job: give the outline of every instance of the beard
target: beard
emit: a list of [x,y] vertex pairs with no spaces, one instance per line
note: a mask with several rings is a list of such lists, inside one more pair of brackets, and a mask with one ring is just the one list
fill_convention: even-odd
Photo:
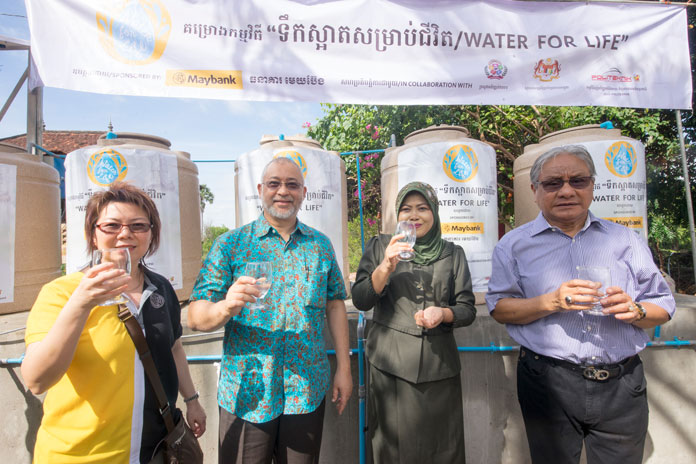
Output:
[[299,205],[292,205],[289,209],[281,211],[274,207],[273,202],[267,203],[263,202],[264,210],[268,212],[270,216],[276,219],[288,219],[295,216],[299,209]]

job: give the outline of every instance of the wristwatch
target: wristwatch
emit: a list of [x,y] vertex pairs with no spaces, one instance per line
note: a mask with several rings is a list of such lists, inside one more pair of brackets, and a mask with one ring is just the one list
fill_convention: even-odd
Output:
[[637,302],[633,302],[631,309],[636,312],[637,312],[639,316],[637,320],[638,321],[642,320],[647,316],[647,312],[643,306],[639,303]]

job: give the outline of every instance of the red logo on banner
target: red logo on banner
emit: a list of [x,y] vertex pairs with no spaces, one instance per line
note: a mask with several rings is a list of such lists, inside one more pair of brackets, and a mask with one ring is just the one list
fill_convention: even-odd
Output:
[[560,77],[560,65],[558,60],[552,60],[552,58],[548,58],[545,60],[539,60],[534,69],[534,77],[539,80],[543,82],[549,82]]
[[614,67],[601,74],[593,74],[590,78],[594,81],[617,83],[627,83],[636,82],[640,81],[640,74],[635,74],[631,76],[624,75],[618,68]]

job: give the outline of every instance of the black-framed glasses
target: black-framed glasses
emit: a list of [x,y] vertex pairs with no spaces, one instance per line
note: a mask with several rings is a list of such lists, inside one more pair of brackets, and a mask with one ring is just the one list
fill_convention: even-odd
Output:
[[152,228],[152,224],[149,223],[139,222],[128,224],[123,224],[112,222],[97,224],[94,226],[104,233],[113,235],[121,232],[124,227],[128,228],[132,233],[144,233],[148,231]]
[[560,190],[566,182],[574,189],[584,189],[590,186],[593,180],[593,176],[579,176],[577,177],[572,177],[567,180],[560,178],[556,178],[548,179],[543,181],[537,182],[546,192],[555,192]]
[[300,190],[303,186],[301,183],[293,181],[286,182],[276,181],[268,181],[263,184],[270,190],[278,190],[283,184],[289,191],[296,191]]

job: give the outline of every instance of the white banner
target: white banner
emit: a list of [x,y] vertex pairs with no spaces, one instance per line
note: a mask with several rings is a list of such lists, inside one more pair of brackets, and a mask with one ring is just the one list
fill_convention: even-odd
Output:
[[32,53],[44,83],[49,86],[96,93],[237,100],[306,101],[383,104],[428,104],[585,105],[690,109],[692,88],[685,7],[658,4],[617,4],[573,2],[536,2],[501,0],[456,2],[439,0],[346,0],[340,1],[300,0],[26,0],[31,35]]
[[298,164],[302,170],[307,191],[301,209],[298,213],[298,219],[307,225],[324,233],[331,241],[345,281],[348,276],[347,256],[344,255],[344,238],[347,234],[347,228],[342,211],[344,196],[341,192],[342,181],[341,176],[340,158],[327,152],[299,146],[270,149],[262,148],[240,155],[236,162],[236,174],[238,206],[237,217],[237,225],[240,226],[256,220],[262,212],[262,202],[258,194],[257,186],[261,179],[263,168],[273,157],[289,157]]
[[68,273],[77,271],[90,263],[90,257],[87,253],[84,232],[85,210],[88,199],[96,192],[107,189],[110,184],[116,181],[127,181],[144,190],[153,200],[158,210],[162,224],[159,250],[144,260],[147,267],[168,278],[175,289],[182,288],[182,269],[178,174],[176,156],[156,149],[136,149],[130,148],[89,146],[67,154],[65,165],[66,202],[67,256],[66,268]]
[[437,192],[439,203],[439,213],[443,238],[461,246],[465,251],[472,277],[473,291],[478,292],[486,292],[492,269],[492,252],[498,240],[497,182],[495,152],[489,145],[467,139],[426,144],[401,151],[398,156],[398,190],[413,180],[429,183]]
[[15,165],[0,164],[0,277],[0,303],[10,303],[14,301],[14,280],[15,268],[14,264],[15,244],[16,204],[17,170]]

